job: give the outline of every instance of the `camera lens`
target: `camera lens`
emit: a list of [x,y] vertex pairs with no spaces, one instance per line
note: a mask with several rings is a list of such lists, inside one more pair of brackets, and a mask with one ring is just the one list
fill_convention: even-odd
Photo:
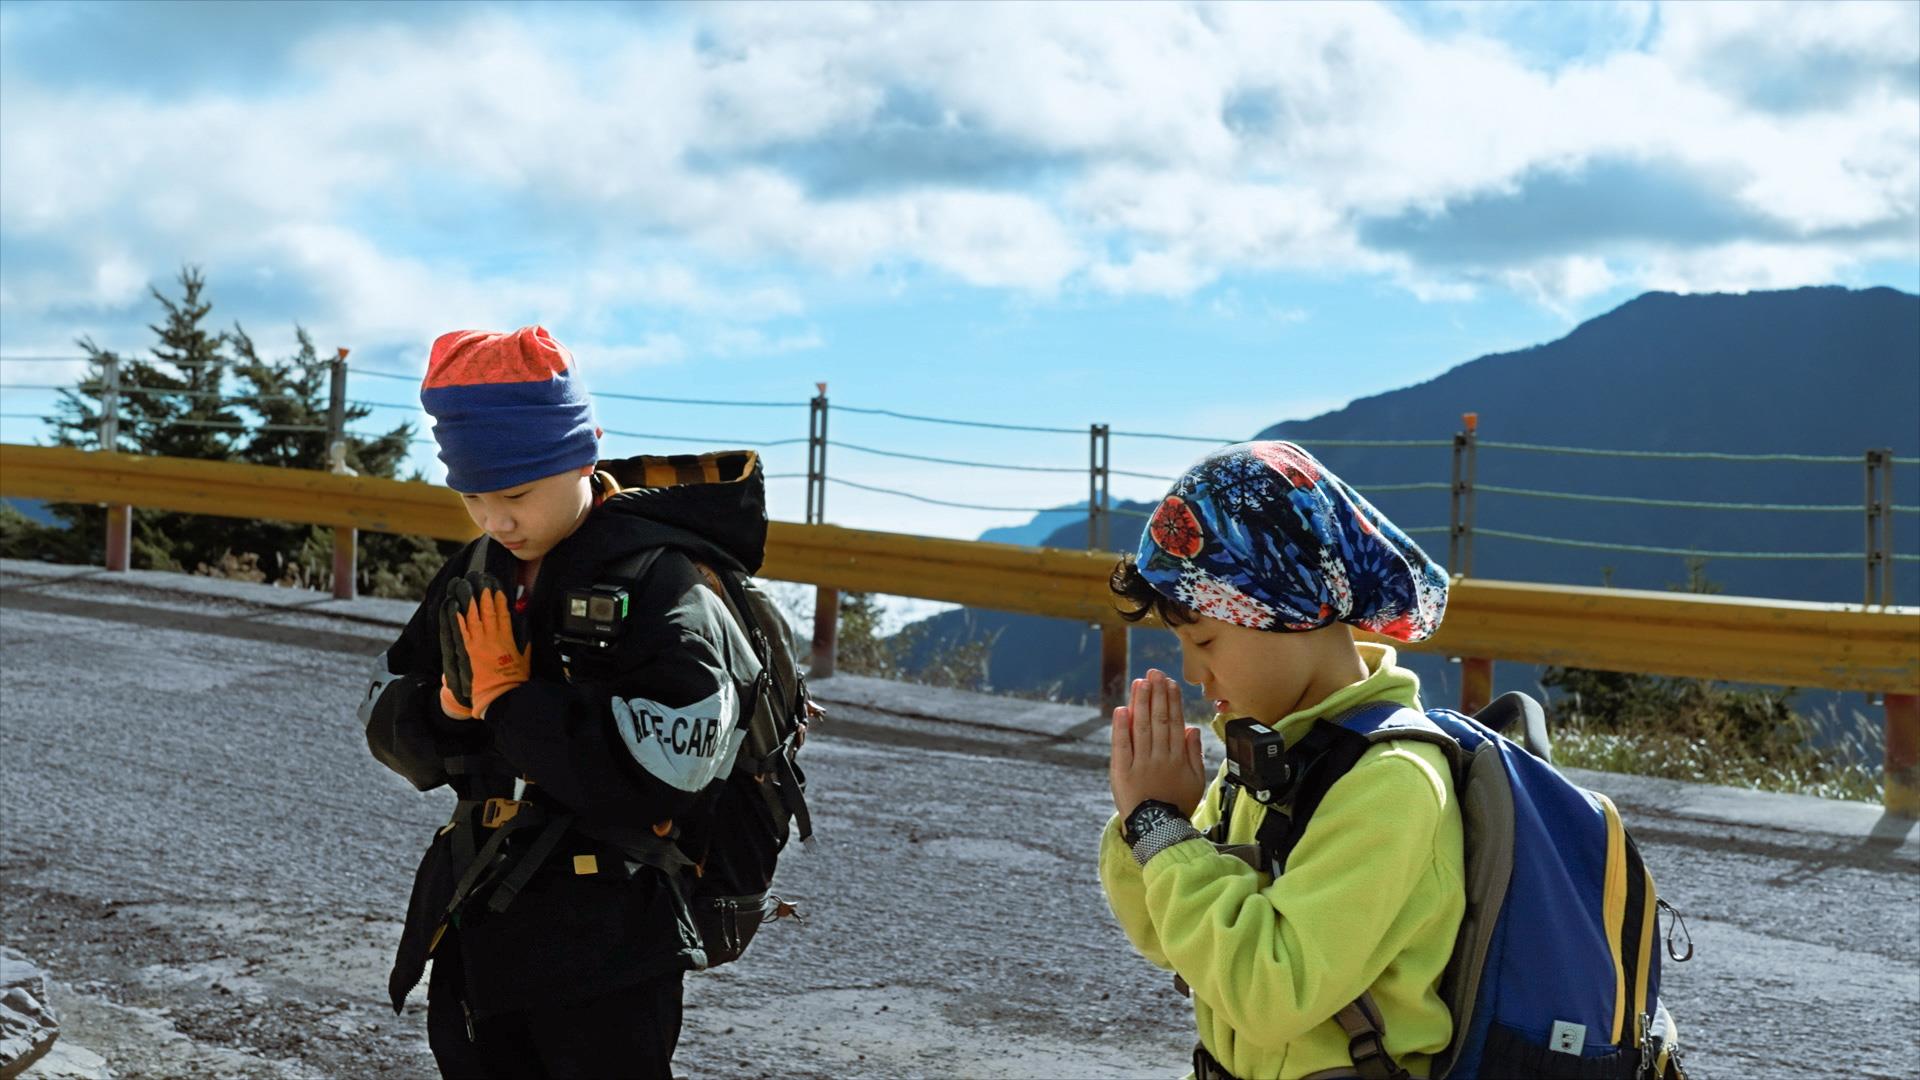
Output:
[[611,598],[601,597],[593,597],[589,603],[589,617],[598,622],[611,621],[614,616],[615,605]]

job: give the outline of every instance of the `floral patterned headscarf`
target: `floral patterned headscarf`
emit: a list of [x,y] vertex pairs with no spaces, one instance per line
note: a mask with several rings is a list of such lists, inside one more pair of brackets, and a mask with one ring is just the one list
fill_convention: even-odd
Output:
[[1136,564],[1141,575],[1161,594],[1201,615],[1253,629],[1281,632],[1313,630],[1339,621],[1406,642],[1424,640],[1440,627],[1449,585],[1445,571],[1367,501],[1299,446],[1281,440],[1235,444],[1209,454],[1184,473],[1155,511],[1140,540]]

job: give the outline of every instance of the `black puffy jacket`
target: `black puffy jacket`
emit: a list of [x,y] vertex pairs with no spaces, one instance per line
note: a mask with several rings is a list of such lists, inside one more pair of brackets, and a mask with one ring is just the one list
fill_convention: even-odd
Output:
[[[624,490],[609,497],[544,558],[525,613],[531,648],[531,679],[494,700],[485,719],[451,720],[439,710],[441,667],[436,616],[448,582],[468,569],[476,545],[486,542],[485,568],[502,582],[513,582],[514,556],[483,538],[464,548],[439,571],[405,630],[379,659],[361,713],[373,756],[424,792],[447,783],[461,799],[453,822],[434,836],[419,869],[389,987],[398,1011],[434,949],[457,943],[467,974],[467,1003],[477,1015],[590,999],[664,972],[699,966],[702,956],[675,869],[607,857],[605,838],[647,833],[654,823],[698,819],[721,786],[760,662],[693,561],[754,573],[763,559],[766,529],[762,475],[755,454],[705,455],[720,464],[719,480]],[[485,799],[513,797],[516,779],[525,780],[526,799],[548,816],[566,815],[569,823],[503,912],[481,905],[478,891],[443,928],[441,919],[455,887],[493,831],[479,825]],[[594,656],[556,642],[564,591],[609,581],[608,571],[627,557],[646,551],[658,552],[630,588],[630,606],[615,646]],[[498,867],[526,857],[539,830],[527,827],[506,838]],[[602,464],[620,476],[657,476],[633,461]],[[596,873],[580,872],[573,856],[596,853]]]

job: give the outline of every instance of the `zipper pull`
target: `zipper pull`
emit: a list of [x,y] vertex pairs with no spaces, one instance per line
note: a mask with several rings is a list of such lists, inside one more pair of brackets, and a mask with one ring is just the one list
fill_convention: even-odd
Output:
[[[1693,958],[1694,948],[1690,933],[1685,924],[1684,918],[1678,910],[1664,898],[1657,898],[1657,906],[1668,914],[1673,920],[1668,929],[1666,937],[1666,945],[1670,958],[1677,963],[1685,963]],[[1685,936],[1685,954],[1681,955],[1674,947],[1674,935],[1676,930]]]

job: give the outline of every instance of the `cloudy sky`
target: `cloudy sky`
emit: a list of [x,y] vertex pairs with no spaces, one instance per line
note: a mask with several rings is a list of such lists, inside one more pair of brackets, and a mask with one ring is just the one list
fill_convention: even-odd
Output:
[[[418,377],[431,338],[447,329],[544,324],[573,349],[595,391],[801,402],[824,380],[838,404],[1084,430],[1087,424],[1232,437],[1423,379],[1486,352],[1537,343],[1644,290],[1740,290],[1824,283],[1920,288],[1920,5],[1681,3],[942,5],[281,4],[0,3],[0,356],[72,356],[74,337],[140,350],[157,309],[146,291],[190,262],[205,269],[218,321],[239,321],[268,352],[290,352],[296,322],[367,370]],[[1072,474],[981,472],[836,450],[838,477],[992,506],[1054,505],[1085,494]],[[873,448],[1029,464],[1084,465],[1085,437],[981,431],[838,413],[834,435]],[[805,436],[806,411],[602,403],[608,429],[757,441]],[[942,508],[837,486],[829,517],[847,524],[964,536],[1023,515]],[[1115,468],[1172,473],[1195,449],[1180,443],[1116,440]],[[414,388],[367,373],[350,384],[354,398],[407,404]],[[70,367],[7,362],[0,386],[62,381]],[[800,516],[800,483],[772,482],[775,516]],[[767,450],[772,473],[804,471],[803,445]],[[608,455],[695,446],[618,436]],[[46,394],[8,390],[4,412],[44,410]],[[0,439],[31,441],[40,425],[6,418]],[[1120,492],[1150,498],[1162,485],[1127,479]],[[438,480],[430,446],[417,463]]]

